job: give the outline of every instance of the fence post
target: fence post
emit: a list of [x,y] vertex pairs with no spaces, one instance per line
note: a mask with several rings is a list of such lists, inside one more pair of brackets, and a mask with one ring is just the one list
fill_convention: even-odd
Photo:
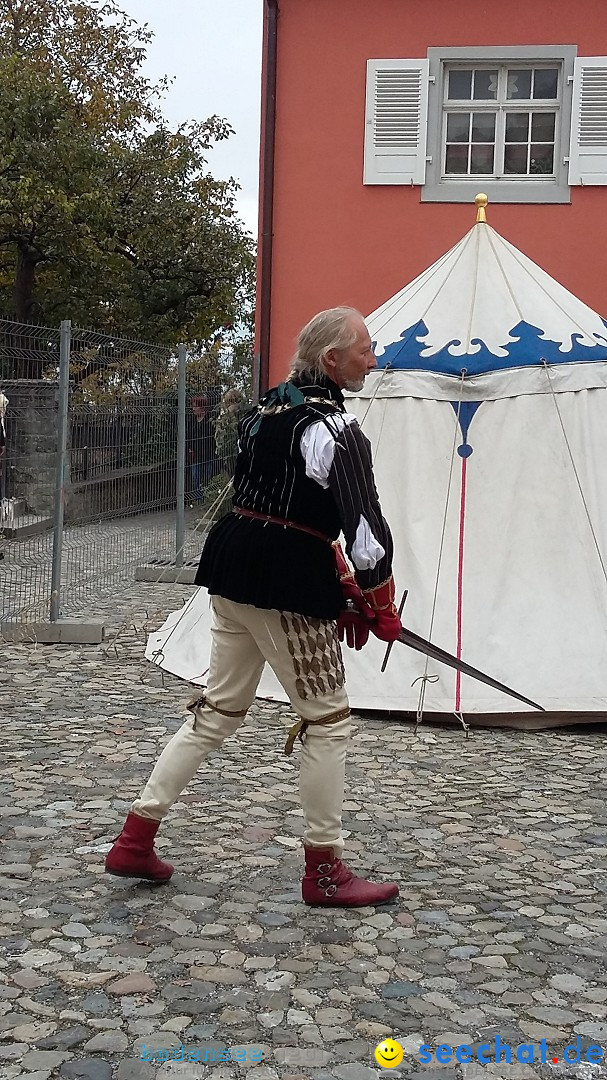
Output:
[[71,324],[70,320],[62,320],[60,328],[60,355],[58,417],[58,433],[54,501],[53,546],[50,609],[50,620],[52,624],[59,619],[60,605],[64,513],[65,503],[65,476],[67,460],[67,446],[68,424]]
[[176,510],[175,563],[176,567],[182,567],[184,560],[185,530],[185,486],[186,442],[186,345],[182,343],[178,347],[178,405],[177,409],[176,488]]

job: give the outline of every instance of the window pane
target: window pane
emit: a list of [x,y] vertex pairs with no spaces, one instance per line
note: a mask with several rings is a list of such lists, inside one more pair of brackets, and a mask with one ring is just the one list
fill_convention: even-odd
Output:
[[505,147],[504,172],[507,174],[522,174],[527,175],[527,146],[519,146],[511,144]]
[[533,113],[531,127],[531,140],[539,142],[553,142],[555,137],[555,113]]
[[455,99],[466,100],[471,100],[472,78],[473,73],[471,69],[454,69],[449,71],[449,82],[448,97],[451,101]]
[[507,100],[523,100],[531,98],[531,81],[533,69],[509,69],[507,83]]
[[525,112],[515,112],[506,114],[506,119],[505,142],[527,142],[529,135],[529,113]]
[[553,173],[553,165],[554,147],[551,145],[536,145],[532,144],[531,148],[530,173],[534,175],[544,175]]
[[479,145],[474,145],[471,151],[471,163],[470,170],[471,174],[488,173],[493,173],[493,158],[494,150],[493,146]]
[[497,95],[498,71],[487,71],[479,69],[474,71],[474,85],[473,98],[476,100],[495,100]]
[[557,97],[558,87],[558,69],[535,69],[534,74],[533,98],[545,98],[549,99]]
[[468,169],[468,146],[461,145],[457,145],[447,146],[445,172],[453,174],[466,174]]
[[470,113],[453,113],[448,115],[447,120],[447,143],[462,142],[468,143],[469,139]]
[[495,114],[491,113],[472,113],[472,130],[471,141],[476,143],[483,142],[494,142],[495,136]]

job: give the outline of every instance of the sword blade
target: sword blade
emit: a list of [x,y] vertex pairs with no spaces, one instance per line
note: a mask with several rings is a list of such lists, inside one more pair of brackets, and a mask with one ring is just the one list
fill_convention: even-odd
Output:
[[531,706],[540,711],[545,711],[544,707],[521,694],[469,664],[404,627],[396,640],[411,648],[496,689]]

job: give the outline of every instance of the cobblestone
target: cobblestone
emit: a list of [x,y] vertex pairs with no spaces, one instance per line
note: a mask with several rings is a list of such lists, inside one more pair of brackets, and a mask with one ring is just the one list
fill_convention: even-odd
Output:
[[[606,1061],[564,1064],[563,1047],[607,1046],[607,811],[604,798],[605,732],[599,728],[533,734],[475,729],[467,740],[459,729],[423,724],[418,736],[394,718],[359,718],[349,760],[345,823],[348,862],[361,873],[397,879],[402,892],[397,904],[376,911],[305,908],[300,899],[302,817],[297,798],[297,761],[282,754],[285,707],[257,701],[241,731],[203,766],[160,830],[157,849],[177,866],[173,880],[161,888],[104,875],[103,858],[166,740],[182,721],[189,688],[144,664],[145,635],[192,591],[174,585],[140,585],[108,602],[105,616],[117,635],[100,646],[9,644],[2,650],[0,794],[0,1077],[10,1080],[197,1080],[247,1077],[262,1080],[370,1080],[387,1075],[376,1063],[373,1048],[389,1034],[403,1043],[404,1059],[392,1076],[471,1080],[482,1077],[607,1080]],[[493,1043],[497,1035],[514,1049],[512,1063],[419,1062],[420,1046]],[[534,1060],[515,1061],[517,1044],[535,1045]],[[552,1056],[543,1064],[538,1054],[544,1038]],[[188,1050],[208,1055],[188,1064]]]

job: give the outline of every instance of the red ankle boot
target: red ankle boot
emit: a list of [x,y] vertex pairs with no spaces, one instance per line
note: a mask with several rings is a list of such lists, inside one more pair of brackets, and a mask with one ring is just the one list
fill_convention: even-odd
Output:
[[395,883],[374,883],[354,875],[345,863],[336,858],[332,848],[319,848],[304,846],[306,864],[304,877],[302,881],[302,894],[304,902],[312,905],[335,906],[373,906],[391,901],[398,895],[399,889]]
[[167,882],[173,874],[173,866],[160,860],[154,852],[154,838],[161,822],[151,819],[141,817],[129,812],[121,833],[106,857],[105,868],[108,873],[122,877],[134,877],[161,883]]

